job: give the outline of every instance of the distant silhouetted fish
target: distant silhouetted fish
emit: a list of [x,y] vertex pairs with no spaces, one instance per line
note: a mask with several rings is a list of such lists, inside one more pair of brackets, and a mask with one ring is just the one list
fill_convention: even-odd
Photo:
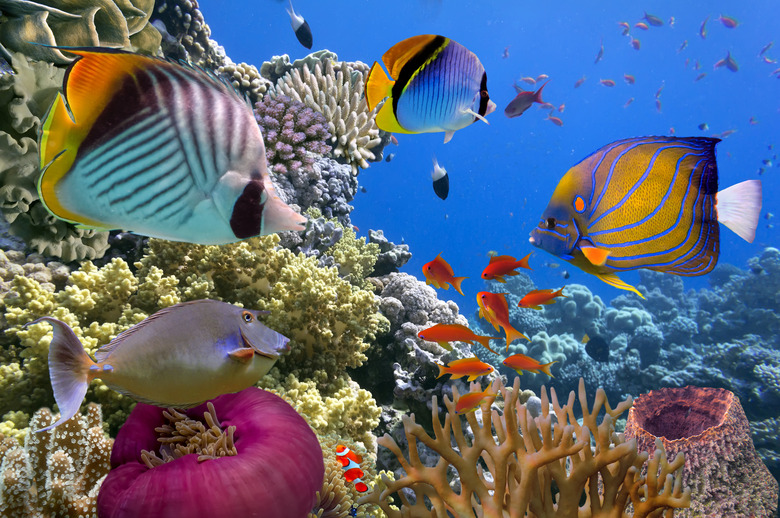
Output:
[[302,16],[295,14],[291,0],[290,1],[290,6],[287,10],[291,20],[292,27],[298,40],[305,48],[310,49],[312,48],[313,38],[311,30],[309,25]]
[[588,355],[595,360],[599,362],[609,362],[609,346],[605,339],[599,336],[594,336],[589,338],[585,344],[585,348]]

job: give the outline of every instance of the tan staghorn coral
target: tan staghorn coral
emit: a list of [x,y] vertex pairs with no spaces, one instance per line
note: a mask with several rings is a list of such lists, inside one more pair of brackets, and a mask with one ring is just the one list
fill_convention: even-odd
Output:
[[[85,415],[78,414],[55,429],[45,432],[28,431],[24,447],[11,445],[7,438],[0,443],[0,509],[3,517],[97,517],[96,499],[101,484],[110,467],[109,461],[113,440],[104,435],[100,406],[90,403]],[[30,423],[30,429],[35,430],[53,423],[56,419],[47,408],[36,411]]]
[[352,166],[353,174],[358,174],[358,168],[368,168],[368,160],[376,159],[374,153],[370,150],[382,142],[374,119],[377,109],[369,111],[364,94],[364,84],[367,74],[367,68],[362,66],[341,61],[336,63],[332,60],[326,60],[315,64],[312,72],[308,67],[294,68],[279,79],[270,95],[274,97],[284,95],[304,103],[309,107],[322,113],[328,121],[334,147],[334,156],[343,158]]
[[[598,389],[592,408],[587,405],[584,382],[580,379],[579,398],[583,416],[580,424],[574,414],[575,394],[571,392],[567,402],[561,406],[553,389],[548,400],[546,389],[542,391],[542,415],[534,419],[525,406],[518,403],[519,378],[515,378],[514,386],[507,390],[499,380],[494,381],[493,391],[501,394],[505,400],[503,416],[489,408],[491,401],[482,403],[482,423],[472,412],[465,416],[474,435],[472,440],[467,439],[456,414],[454,401],[445,396],[444,402],[448,410],[442,425],[435,396],[432,404],[434,436],[430,436],[412,417],[404,416],[404,431],[409,444],[408,460],[394,440],[386,435],[378,441],[395,454],[406,474],[394,480],[383,478],[386,488],[376,489],[360,501],[380,505],[390,518],[415,517],[475,516],[489,518],[517,518],[528,515],[539,518],[556,516],[605,517],[629,516],[625,509],[631,504],[634,517],[673,516],[673,509],[690,506],[690,491],[680,488],[684,457],[680,454],[669,464],[661,443],[647,466],[647,476],[640,475],[648,457],[647,453],[638,453],[635,441],[626,442],[622,435],[614,432],[614,419],[632,406],[630,398],[611,409],[603,390]],[[421,462],[418,452],[418,441],[441,455],[436,467],[428,467]],[[452,467],[458,472],[461,491],[453,490],[446,475]],[[398,491],[401,509],[390,508],[388,497]],[[413,502],[403,490],[412,490],[416,498]],[[603,409],[606,414],[599,425],[596,418]],[[552,483],[558,488],[558,497],[553,497]],[[453,400],[459,399],[457,388],[453,387]]]

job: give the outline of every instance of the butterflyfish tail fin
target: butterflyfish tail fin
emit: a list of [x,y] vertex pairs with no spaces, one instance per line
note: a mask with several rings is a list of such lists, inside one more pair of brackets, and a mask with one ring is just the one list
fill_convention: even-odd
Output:
[[617,288],[633,292],[639,296],[643,299],[646,298],[633,286],[628,284],[623,281],[613,273],[609,274],[596,274],[602,281],[612,286]]
[[502,337],[480,336],[474,336],[474,340],[494,354],[499,354],[491,348],[489,343],[491,339],[499,339]]
[[373,110],[384,98],[391,96],[391,92],[394,82],[386,74],[378,62],[374,62],[367,77],[365,91],[366,99],[369,110]]
[[53,337],[49,346],[48,362],[51,382],[54,394],[61,416],[54,424],[35,431],[40,432],[51,429],[63,423],[73,417],[79,410],[88,389],[90,368],[96,365],[86,353],[81,343],[68,325],[61,321],[50,317],[43,317],[31,323],[33,324],[45,321],[53,327]]
[[546,374],[552,378],[554,378],[550,370],[551,366],[558,361],[554,361],[549,363],[540,365],[537,369]]
[[462,295],[464,295],[463,290],[462,292],[461,285],[462,281],[468,278],[469,277],[454,277],[452,283],[453,287]]
[[762,206],[762,185],[760,180],[748,180],[729,187],[717,193],[717,205],[718,221],[726,226],[742,238],[750,243],[754,240]]

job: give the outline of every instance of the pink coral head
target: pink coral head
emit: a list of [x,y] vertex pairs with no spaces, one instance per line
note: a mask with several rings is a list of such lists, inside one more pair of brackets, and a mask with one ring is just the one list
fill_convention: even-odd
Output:
[[[272,393],[252,386],[238,393],[222,395],[212,401],[223,428],[235,425],[234,442],[238,454],[198,462],[198,454],[188,454],[150,469],[141,461],[141,450],[159,450],[156,428],[164,424],[163,409],[149,405],[138,403],[118,433],[111,457],[112,469],[102,484],[98,498],[98,515],[104,518],[207,516],[211,518],[229,517],[304,518],[311,511],[324,479],[324,467],[322,451],[316,436],[304,419],[286,402]],[[201,419],[207,407],[203,404],[184,412],[192,419]]]

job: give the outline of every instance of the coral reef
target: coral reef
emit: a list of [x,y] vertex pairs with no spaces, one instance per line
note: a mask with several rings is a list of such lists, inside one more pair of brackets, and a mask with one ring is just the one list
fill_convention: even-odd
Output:
[[100,406],[89,404],[84,415],[78,414],[55,429],[40,433],[33,431],[52,424],[57,418],[46,408],[37,411],[30,422],[23,448],[14,440],[5,438],[0,443],[0,488],[0,506],[3,516],[15,517],[28,516],[63,516],[91,518],[97,518],[97,508],[96,504],[98,492],[110,468],[109,459],[114,441],[104,435]]
[[738,399],[728,390],[687,386],[683,388],[670,388],[651,391],[637,399],[629,413],[625,434],[627,438],[635,438],[640,451],[650,450],[659,439],[669,454],[684,453],[688,461],[682,472],[683,483],[692,489],[690,509],[680,512],[680,516],[773,516],[777,509],[778,484],[756,454],[750,435],[749,425]]
[[[146,516],[173,517],[202,515],[223,516],[249,516],[258,512],[268,518],[305,518],[315,502],[315,494],[322,486],[324,474],[323,454],[316,436],[304,419],[288,404],[272,393],[251,387],[237,393],[219,396],[208,403],[186,410],[183,415],[140,403],[135,408],[119,432],[111,456],[111,470],[101,486],[97,503],[100,516],[110,518]],[[153,453],[159,450],[165,462]]]
[[60,257],[65,261],[99,258],[108,248],[108,233],[80,229],[50,215],[38,199],[36,184],[39,173],[37,138],[41,118],[47,111],[62,83],[63,71],[51,64],[42,61],[30,63],[21,53],[15,53],[11,62],[15,73],[0,75],[0,209],[10,224],[11,233],[23,238],[28,246],[43,255]]
[[180,59],[209,70],[216,70],[227,63],[223,49],[210,39],[211,32],[200,11],[196,0],[157,0],[151,22],[163,33],[162,48],[165,56],[172,59]]
[[[259,72],[255,66],[245,63],[235,64],[226,57],[226,63],[218,67],[216,71],[218,75],[224,78],[231,83],[236,90],[244,94],[252,105],[258,103],[263,97],[272,83],[261,76]],[[266,148],[268,148],[268,141],[266,140]]]
[[[401,463],[404,473],[392,480],[383,476],[384,488],[374,490],[359,502],[378,504],[391,518],[405,516],[446,516],[449,512],[457,516],[520,517],[530,513],[536,516],[621,516],[630,503],[635,517],[656,516],[662,511],[671,517],[675,509],[690,505],[690,490],[682,490],[683,454],[668,462],[661,443],[648,463],[645,476],[640,473],[648,460],[648,453],[637,453],[636,443],[614,433],[614,420],[631,406],[630,398],[612,409],[602,390],[598,390],[592,406],[587,404],[584,383],[580,382],[578,395],[583,416],[581,424],[574,415],[574,392],[562,406],[553,390],[548,401],[546,390],[542,392],[542,415],[534,419],[524,405],[518,403],[519,381],[509,390],[496,380],[492,388],[504,398],[504,414],[489,410],[491,401],[482,402],[482,424],[472,412],[464,416],[474,435],[473,440],[467,441],[461,428],[462,418],[455,415],[455,401],[460,396],[456,387],[451,398],[443,398],[448,411],[442,424],[438,415],[438,403],[432,402],[434,435],[429,435],[412,417],[404,416],[404,427],[409,449],[407,458],[396,442],[386,435],[378,442],[393,452]],[[424,465],[417,453],[418,442],[433,448],[440,456],[435,466]],[[459,491],[450,486],[447,476],[449,467],[455,467],[460,483]],[[393,509],[388,502],[388,496],[398,493],[401,509]],[[551,499],[553,482],[559,491],[556,499]],[[600,424],[596,419],[603,408],[606,414]],[[413,500],[405,490],[413,491]]]
[[294,69],[308,68],[310,72],[313,72],[315,64],[319,63],[322,67],[328,61],[338,61],[338,55],[326,49],[322,49],[311,53],[303,58],[297,59],[291,63],[288,55],[274,56],[268,61],[264,62],[261,66],[260,71],[261,76],[275,83],[286,74]]
[[29,0],[22,2],[10,0],[0,0],[0,11],[2,15],[0,22],[0,54],[8,58],[8,52],[22,52],[31,59],[59,64],[68,64],[73,58],[62,53],[54,46],[89,47],[119,47],[147,54],[156,54],[160,46],[161,35],[149,22],[155,2],[151,0],[117,1],[113,0],[90,0],[37,2]]
[[375,263],[373,276],[382,276],[399,271],[399,269],[411,259],[411,255],[408,244],[396,244],[389,241],[384,235],[383,230],[369,230],[369,243],[376,243],[379,247],[379,254]]
[[358,168],[368,169],[368,161],[377,159],[376,154],[370,150],[381,144],[382,140],[379,135],[379,130],[374,120],[376,110],[369,110],[363,93],[367,67],[358,67],[343,61],[334,64],[334,60],[316,61],[312,72],[305,66],[290,69],[276,84],[273,90],[269,93],[272,97],[287,96],[298,101],[323,114],[327,120],[335,157],[344,159],[351,165],[353,174],[357,176]]

